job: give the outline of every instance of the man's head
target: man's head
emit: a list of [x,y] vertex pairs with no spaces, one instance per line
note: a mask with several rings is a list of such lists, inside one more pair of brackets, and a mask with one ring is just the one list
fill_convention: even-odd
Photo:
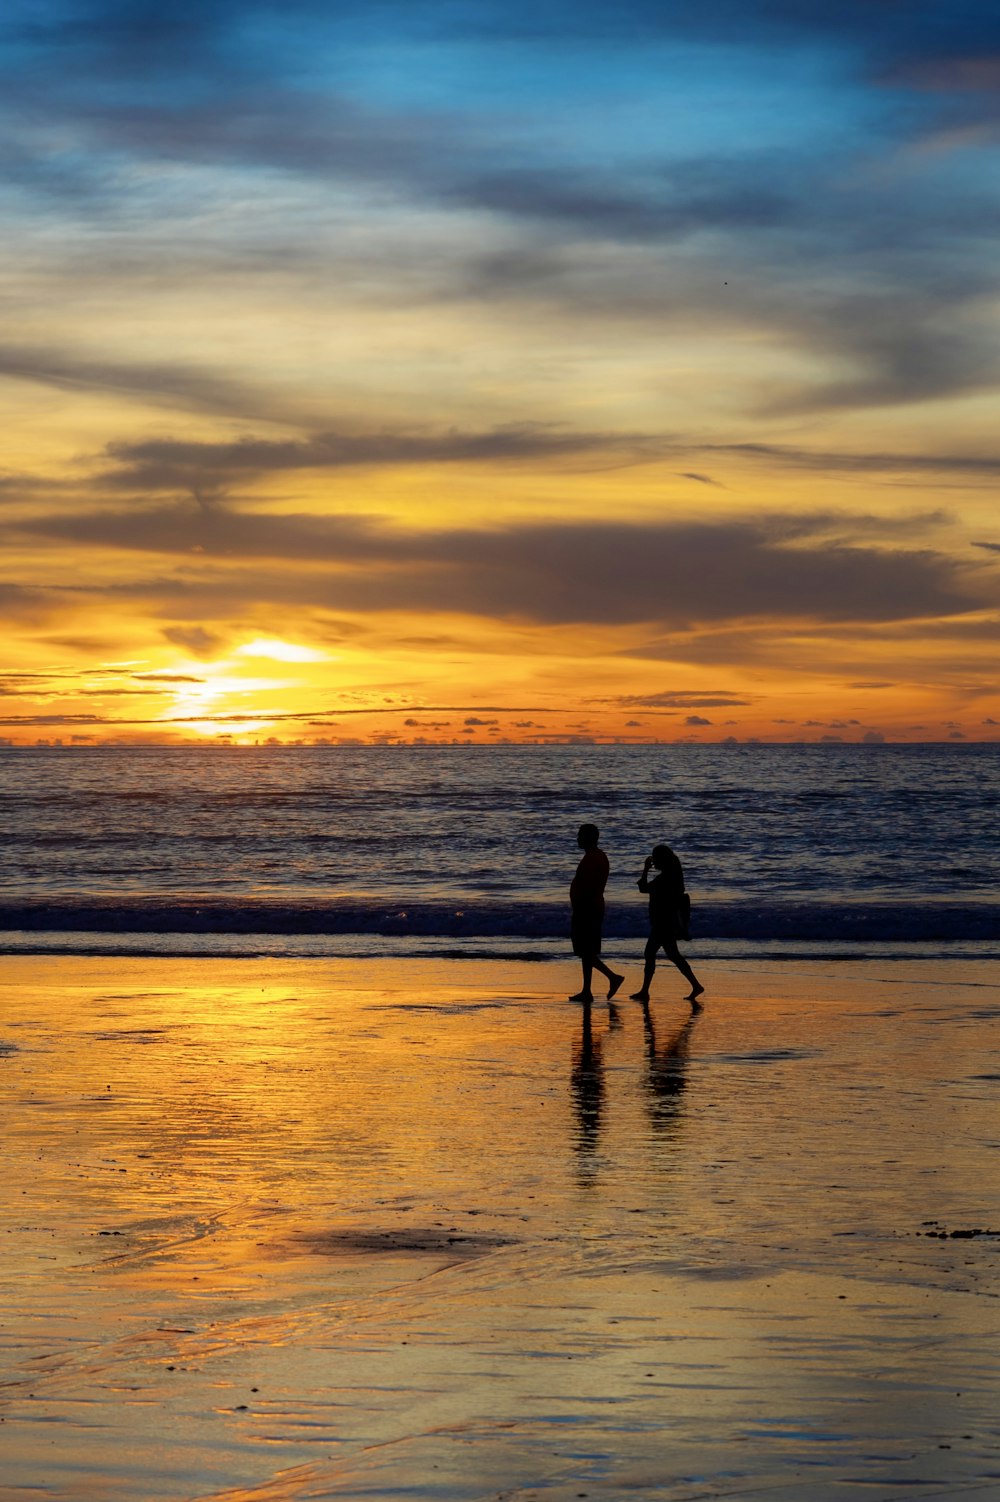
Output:
[[578,847],[586,851],[597,847],[599,840],[599,830],[596,825],[588,823],[580,826],[577,838]]

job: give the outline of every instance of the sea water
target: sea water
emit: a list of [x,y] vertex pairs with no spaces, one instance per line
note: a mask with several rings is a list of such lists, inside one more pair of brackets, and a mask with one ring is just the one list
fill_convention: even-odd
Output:
[[693,900],[693,947],[702,954],[1000,954],[996,820],[1000,786],[1000,744],[826,746],[613,746],[25,747],[0,750],[0,820],[6,855],[0,875],[0,950],[244,954],[513,953],[542,959],[564,951],[577,825],[595,821],[612,866],[605,931],[609,944],[634,948],[645,927],[645,908],[635,886],[644,856],[661,840],[679,852]]

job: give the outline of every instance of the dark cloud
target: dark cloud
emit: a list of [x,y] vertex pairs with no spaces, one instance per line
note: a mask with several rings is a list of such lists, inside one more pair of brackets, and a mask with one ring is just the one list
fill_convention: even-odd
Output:
[[[89,632],[72,634],[46,633],[43,639],[46,645],[68,649],[74,652],[84,654],[92,658],[96,656],[103,658],[120,653],[122,646],[121,638]],[[102,674],[115,673],[128,674],[131,670],[128,666],[114,667],[102,662],[98,664],[96,670]]]
[[400,646],[422,649],[453,648],[461,647],[465,645],[459,637],[441,633],[434,633],[425,635],[399,636],[395,638]]
[[[621,695],[601,702],[623,707],[666,708],[672,709],[721,707],[749,705],[752,701],[744,697],[735,696],[725,691],[716,690],[693,694],[688,692],[664,691],[641,695]],[[640,724],[637,720],[629,724]]]
[[[6,672],[2,675],[5,682],[41,683],[58,682],[77,679],[80,675],[75,669],[40,671],[27,671],[15,670]],[[126,672],[129,670],[112,670]]]
[[[921,623],[920,634],[923,641],[940,642],[947,645],[963,642],[971,644],[1000,642],[1000,618],[989,615],[978,615],[970,619],[955,618],[943,620],[929,620]],[[856,641],[881,640],[894,643],[906,641],[912,635],[903,623],[885,622],[877,625],[860,624],[850,629],[849,636]],[[837,633],[837,627],[831,627],[826,634],[832,639]]]
[[298,470],[414,464],[571,458],[592,452],[613,450],[630,452],[637,458],[650,458],[655,451],[652,440],[642,435],[577,432],[551,424],[525,422],[508,424],[484,431],[438,431],[324,432],[307,439],[274,440],[248,436],[226,442],[201,442],[168,438],[112,443],[105,452],[115,463],[97,474],[95,483],[110,489],[153,492],[185,490],[207,495],[233,483]]
[[[921,454],[878,451],[869,452],[817,450],[781,444],[747,442],[704,445],[704,451],[763,461],[767,466],[775,463],[820,472],[962,475],[990,480],[1000,477],[1000,455]],[[938,519],[946,519],[938,513]]]
[[[697,451],[818,472],[880,474],[895,476],[943,475],[988,480],[1000,478],[1000,455],[920,454],[884,452],[836,452],[770,443],[693,444],[671,434],[579,430],[560,424],[537,421],[506,424],[487,430],[385,428],[379,431],[328,430],[303,438],[274,439],[251,435],[217,442],[164,438],[109,443],[85,487],[153,494],[184,490],[208,499],[230,487],[289,472],[424,464],[568,461],[600,454],[621,464],[643,463],[675,453]],[[854,529],[897,529],[947,522],[950,518],[941,511],[896,519],[829,515],[829,526],[847,523]],[[27,499],[33,490],[58,490],[58,484],[28,476],[9,485],[13,495],[20,484]],[[710,487],[724,488],[716,478],[694,471],[683,471],[679,476]]]
[[788,324],[796,329],[802,344],[840,362],[854,364],[856,372],[833,382],[826,381],[776,396],[764,405],[781,412],[816,411],[842,407],[867,407],[918,402],[989,388],[1000,380],[1000,361],[994,331],[984,325],[981,288],[968,295],[956,290],[930,301],[923,286],[897,289],[882,288],[877,294],[861,291],[818,302],[812,310],[794,310]]
[[721,483],[709,476],[695,472],[681,472],[680,477],[688,479],[707,486],[722,488]]
[[0,581],[0,617],[27,623],[44,623],[56,608],[53,598],[45,589],[21,585],[10,582]]
[[[205,618],[204,597],[296,601],[339,611],[403,610],[442,611],[547,622],[660,622],[680,627],[716,621],[777,617],[834,622],[903,620],[967,613],[990,602],[986,571],[931,551],[826,540],[830,519],[772,517],[753,522],[527,523],[489,530],[407,531],[367,516],[267,515],[176,505],[149,509],[49,516],[20,524],[23,530],[73,543],[199,558],[200,579],[190,574],[165,583],[164,597],[187,597]],[[238,578],[231,567],[268,563],[268,579],[250,569]],[[204,578],[204,565],[226,563],[227,573]],[[296,565],[293,575],[280,565]]]
[[137,681],[154,682],[168,684],[202,684],[206,682],[204,678],[187,675],[156,671],[154,672],[136,673],[131,676]]
[[219,655],[225,645],[225,638],[220,635],[201,626],[183,627],[163,627],[162,634],[166,640],[189,651],[195,656],[209,658]]
[[[102,391],[155,404],[223,415],[274,419],[282,415],[281,405],[228,373],[181,363],[150,364],[84,356],[57,349],[0,344],[0,377],[32,382],[70,391]],[[50,482],[26,476],[10,477],[4,484],[14,499],[44,486],[56,487]]]
[[471,207],[492,211],[519,220],[554,224],[567,231],[619,241],[662,242],[685,238],[697,232],[721,228],[737,230],[784,225],[794,214],[787,197],[764,184],[729,179],[714,185],[708,163],[700,162],[647,174],[639,186],[625,188],[613,174],[604,175],[592,169],[521,167],[458,179],[447,191],[447,196]]
[[137,689],[100,687],[101,688],[85,688],[74,691],[85,697],[112,698],[135,697],[162,697],[162,691],[153,689]]

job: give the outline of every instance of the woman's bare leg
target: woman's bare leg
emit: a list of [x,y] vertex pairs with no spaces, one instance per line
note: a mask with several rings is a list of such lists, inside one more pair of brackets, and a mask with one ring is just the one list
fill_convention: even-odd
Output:
[[691,990],[686,999],[694,1003],[705,988],[697,979],[686,960],[680,952],[674,939],[663,944],[665,955],[678,969],[691,985]]
[[652,934],[647,941],[644,951],[644,975],[642,985],[639,991],[632,994],[632,999],[644,1002],[649,1000],[649,986],[656,968],[656,956],[661,943]]

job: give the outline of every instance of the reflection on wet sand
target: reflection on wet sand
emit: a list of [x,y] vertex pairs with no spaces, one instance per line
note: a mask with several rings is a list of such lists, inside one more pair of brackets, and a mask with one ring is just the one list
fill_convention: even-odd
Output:
[[712,1493],[834,1502],[861,1489],[873,1497],[991,1495],[1000,1394],[1000,1201],[995,1164],[1000,1038],[995,968],[920,966],[719,970],[708,1009],[693,1018],[668,1001],[573,1011],[537,965],[495,964],[264,962],[0,961],[0,1050],[6,1185],[0,1206],[0,1497],[10,1502],[297,1502],[420,1494],[428,1502],[501,1495],[679,1500]]
[[661,1026],[659,1037],[651,1006],[647,1000],[642,1006],[646,1053],[645,1087],[651,1124],[658,1132],[669,1135],[679,1127],[687,1078],[687,1071],[693,1030],[702,1011],[695,1012],[679,1026],[665,1028]]
[[574,1144],[579,1155],[578,1170],[581,1184],[593,1183],[596,1170],[594,1155],[598,1147],[605,1091],[601,1038],[594,1033],[592,1009],[591,1003],[584,1003],[579,1034],[574,1044],[570,1086],[576,1121]]

